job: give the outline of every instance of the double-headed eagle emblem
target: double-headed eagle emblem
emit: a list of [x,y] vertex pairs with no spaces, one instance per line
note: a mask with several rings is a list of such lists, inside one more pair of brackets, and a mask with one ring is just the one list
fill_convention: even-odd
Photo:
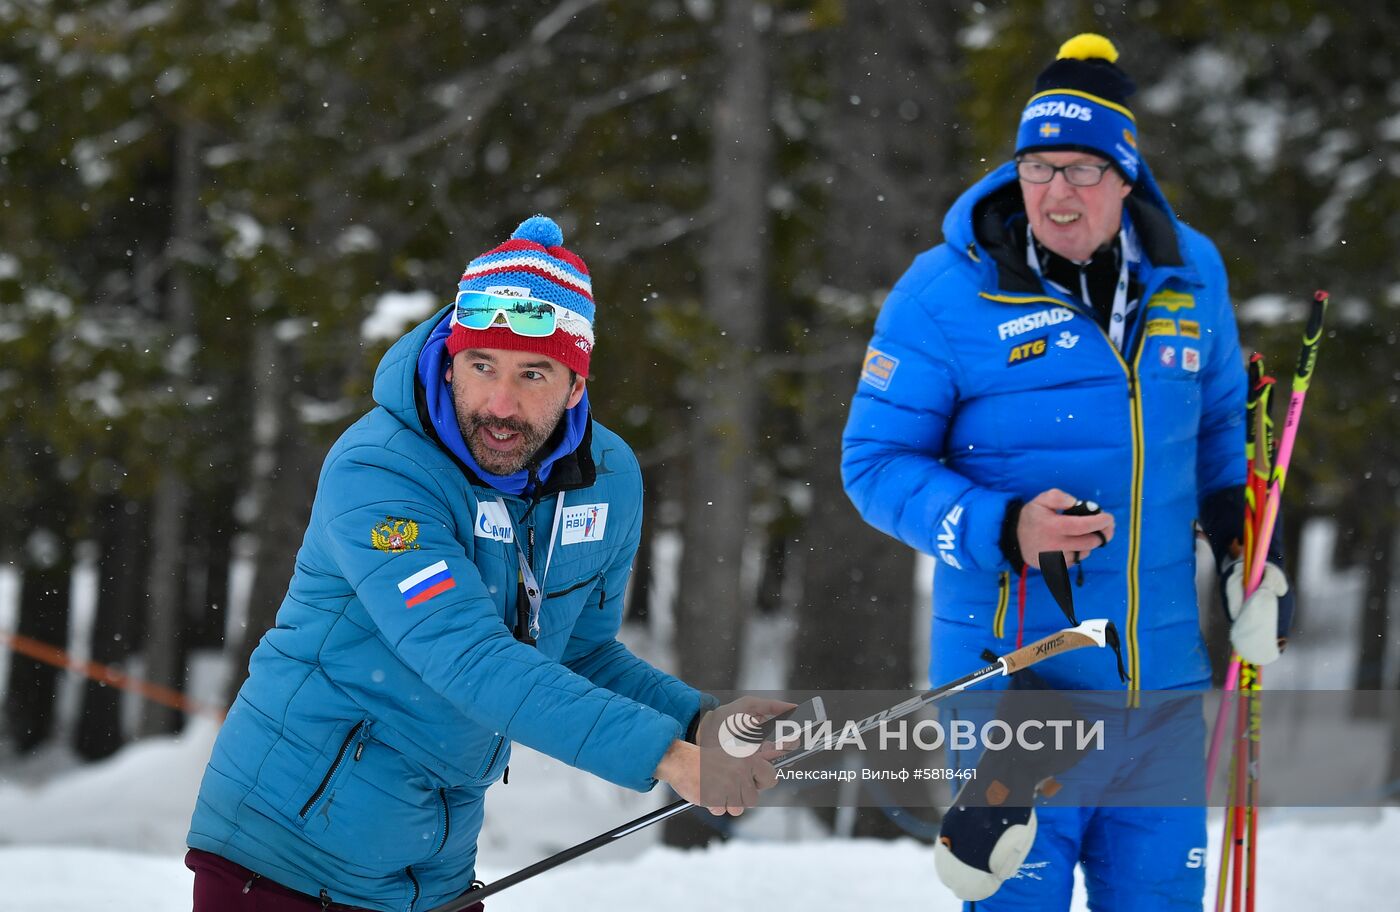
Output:
[[415,520],[386,517],[385,521],[374,527],[370,532],[374,549],[390,553],[401,553],[408,550],[416,550],[419,546],[415,543],[419,533],[418,525]]

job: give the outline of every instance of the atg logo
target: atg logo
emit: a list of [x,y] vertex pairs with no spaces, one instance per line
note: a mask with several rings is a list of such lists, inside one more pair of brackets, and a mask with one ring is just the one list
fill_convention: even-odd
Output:
[[608,503],[568,506],[561,513],[561,544],[566,545],[584,542],[600,541],[604,539],[608,512]]
[[1042,336],[1031,341],[1014,346],[1010,351],[1008,356],[1007,365],[1012,366],[1024,363],[1042,357],[1046,354],[1048,337]]

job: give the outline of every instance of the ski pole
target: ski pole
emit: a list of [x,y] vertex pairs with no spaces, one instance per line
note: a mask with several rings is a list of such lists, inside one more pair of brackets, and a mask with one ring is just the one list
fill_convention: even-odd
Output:
[[[1247,577],[1260,513],[1259,506],[1266,490],[1262,483],[1268,479],[1267,445],[1260,446],[1258,441],[1267,440],[1267,432],[1262,405],[1274,381],[1264,374],[1262,355],[1256,352],[1250,357],[1248,365],[1249,380],[1247,406],[1245,450],[1248,482],[1245,495],[1244,540],[1242,555],[1243,573]],[[1231,875],[1232,850],[1237,846],[1240,833],[1238,806],[1241,752],[1232,745],[1227,784],[1227,796],[1217,870],[1216,912],[1224,912]],[[1222,727],[1217,725],[1213,734],[1208,765],[1212,778]],[[1232,701],[1222,701],[1221,719],[1239,711]],[[1248,672],[1248,667],[1234,665],[1238,658],[1232,654],[1232,668]],[[1235,739],[1239,737],[1242,720],[1236,724]],[[1212,785],[1208,778],[1207,790]]]
[[[1112,622],[1105,619],[1094,619],[1060,631],[1002,656],[984,668],[927,691],[855,723],[857,731],[863,733],[883,723],[909,715],[948,696],[995,677],[1010,675],[1052,657],[1085,647],[1110,647],[1117,653],[1121,648],[1118,634]],[[692,802],[679,800],[571,847],[484,886],[468,891],[425,912],[462,912],[470,906],[515,885],[694,807]],[[783,757],[773,764],[776,769],[790,766],[842,743],[834,737]]]
[[1272,535],[1278,516],[1281,498],[1301,418],[1303,407],[1315,367],[1320,343],[1323,321],[1329,297],[1326,291],[1318,290],[1315,295],[1292,383],[1290,400],[1279,443],[1278,453],[1271,470],[1260,533],[1255,542],[1255,557],[1245,589],[1245,593],[1252,593],[1261,581]]
[[[1261,515],[1263,499],[1266,495],[1269,470],[1266,461],[1259,457],[1268,452],[1267,447],[1257,447],[1257,440],[1267,438],[1267,429],[1261,418],[1261,404],[1269,394],[1275,381],[1264,373],[1263,356],[1256,352],[1249,358],[1248,369],[1249,380],[1246,410],[1245,438],[1246,472],[1245,509],[1242,550],[1240,556],[1244,578],[1248,578]],[[1224,699],[1212,734],[1207,764],[1207,794],[1212,787],[1224,728],[1222,721],[1235,708],[1233,699]],[[1225,688],[1226,695],[1235,692],[1240,670],[1239,657],[1232,650]],[[1230,791],[1227,804],[1234,804],[1234,773],[1228,781]],[[1221,873],[1227,870],[1228,861],[1222,860]]]
[[[1262,688],[1262,667],[1248,663],[1241,663],[1240,686],[1246,696],[1240,707],[1242,732],[1246,740],[1236,742],[1235,751],[1245,755],[1241,765],[1240,784],[1243,792],[1235,797],[1243,802],[1243,827],[1240,832],[1244,853],[1244,866],[1240,867],[1238,857],[1234,875],[1236,884],[1234,912],[1239,912],[1239,885],[1243,885],[1245,910],[1254,912],[1254,876],[1256,871],[1257,845],[1259,730],[1259,693]],[[1267,502],[1267,485],[1274,468],[1271,409],[1274,386],[1272,378],[1262,378],[1267,381],[1260,391],[1256,408],[1251,473],[1251,508],[1247,513],[1247,530],[1256,549],[1263,526],[1263,507]],[[1267,545],[1262,552],[1256,550],[1252,559],[1246,563],[1245,578],[1250,579],[1256,563],[1267,560]],[[1247,590],[1251,594],[1257,586]]]
[[[1289,466],[1303,405],[1316,363],[1323,321],[1329,297],[1325,290],[1315,292],[1292,385],[1292,392],[1278,452],[1267,493],[1263,523],[1254,543],[1256,555],[1267,558],[1267,550],[1278,515],[1279,502]],[[1218,758],[1218,749],[1225,716],[1223,711],[1217,715],[1207,766],[1208,783],[1213,780]],[[1239,677],[1239,662],[1237,656],[1231,663],[1223,687],[1226,695],[1236,690]],[[1262,578],[1263,563],[1257,560],[1251,568],[1251,576]],[[1245,593],[1247,597],[1257,587],[1258,579],[1246,580]]]

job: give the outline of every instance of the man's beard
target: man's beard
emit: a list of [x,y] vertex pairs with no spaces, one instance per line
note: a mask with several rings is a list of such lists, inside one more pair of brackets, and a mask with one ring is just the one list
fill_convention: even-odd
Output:
[[[519,419],[497,418],[479,413],[459,417],[459,428],[471,454],[480,468],[491,474],[499,476],[509,476],[523,469],[535,459],[541,449],[550,439],[564,412],[562,405],[553,417],[536,426]],[[489,434],[488,426],[520,433],[520,442],[515,450],[505,453],[490,449],[480,441],[479,434]]]

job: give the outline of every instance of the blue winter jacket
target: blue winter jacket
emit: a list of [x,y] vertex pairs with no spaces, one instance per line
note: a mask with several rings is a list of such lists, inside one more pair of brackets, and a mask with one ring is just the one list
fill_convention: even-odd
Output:
[[[626,584],[640,536],[642,485],[638,462],[623,440],[596,423],[574,454],[555,462],[538,498],[502,494],[478,481],[431,435],[414,366],[441,313],[397,341],[381,362],[374,383],[375,408],[346,431],[325,459],[309,524],[277,622],[251,655],[250,672],[220,732],[200,790],[188,841],[306,894],[360,907],[407,912],[432,907],[467,890],[472,879],[486,788],[501,777],[515,740],[622,786],[648,790],[656,764],[708,698],[638,659],[617,641]],[[545,592],[536,647],[514,638],[518,568],[516,536],[526,540],[534,527],[533,571]]]
[[[1012,162],[986,176],[959,199],[943,222],[946,242],[920,255],[891,291],[880,312],[843,438],[843,475],[846,491],[868,522],[920,551],[940,558],[934,589],[931,677],[938,682],[981,668],[984,649],[1002,653],[1014,647],[1019,625],[1026,642],[1065,626],[1065,618],[1034,571],[1029,571],[1023,621],[1017,618],[1017,578],[999,544],[1008,505],[1056,486],[1115,515],[1116,537],[1085,560],[1083,586],[1074,590],[1079,618],[1110,617],[1122,634],[1130,688],[1161,689],[1201,685],[1209,676],[1198,620],[1193,522],[1209,494],[1244,482],[1243,425],[1246,379],[1222,259],[1207,238],[1176,220],[1146,169],[1125,203],[1125,223],[1142,256],[1135,272],[1143,290],[1121,355],[1085,306],[1042,283],[1012,238],[1025,235],[1026,218]],[[1052,686],[1097,689],[1122,688],[1114,659],[1100,650],[1079,650],[1036,667]]]

